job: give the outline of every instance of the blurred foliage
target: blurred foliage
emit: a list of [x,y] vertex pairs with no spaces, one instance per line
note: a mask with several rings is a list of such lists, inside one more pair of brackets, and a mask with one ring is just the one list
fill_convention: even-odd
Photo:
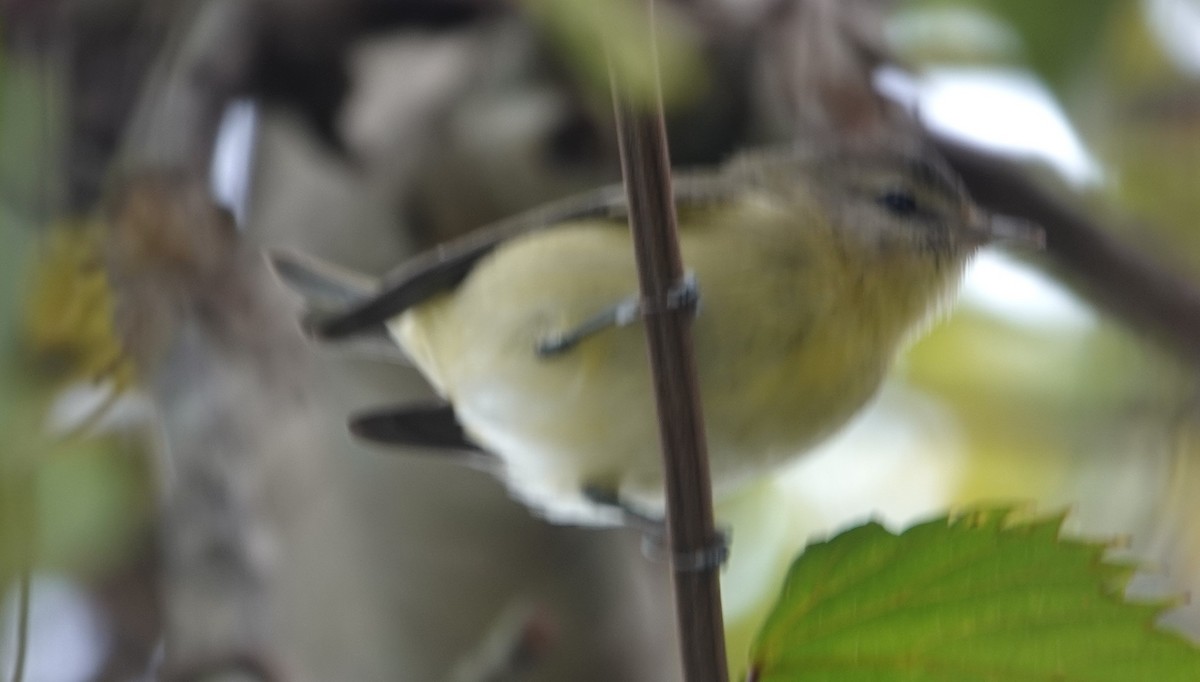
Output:
[[1105,29],[1117,6],[1133,4],[1122,0],[1057,0],[1051,3],[1040,0],[980,0],[976,5],[993,14],[1009,25],[1021,36],[1026,57],[1031,68],[1043,77],[1051,87],[1060,90],[1072,87],[1079,72],[1094,56],[1106,33]]
[[[1091,63],[1106,35],[1106,28],[1118,8],[1135,4],[1116,0],[1063,0],[1052,2],[1041,0],[910,0],[899,4],[904,11],[938,13],[945,19],[954,21],[959,28],[974,28],[994,36],[995,28],[988,28],[988,19],[995,20],[1020,39],[1019,58],[1054,88],[1059,91],[1072,87],[1081,70]],[[952,33],[924,34],[921,38],[944,46],[951,44],[960,47],[957,57],[973,61],[970,43],[959,40],[959,36]],[[982,40],[972,48],[981,56],[987,56],[997,45],[994,41]],[[926,44],[913,54],[938,54],[932,45]]]
[[40,569],[65,571],[85,576],[109,570],[126,562],[147,522],[152,502],[147,493],[151,486],[144,459],[138,456],[139,449],[120,439],[102,438],[44,450],[45,460],[38,468],[34,484],[36,529],[35,556]]
[[1155,234],[1148,247],[1168,264],[1200,273],[1200,230],[1193,229],[1191,217],[1200,214],[1200,194],[1194,189],[1200,166],[1200,83],[1179,69],[1167,55],[1163,36],[1155,34],[1147,18],[1149,3],[1081,0],[1049,3],[1036,0],[909,0],[898,4],[898,24],[905,26],[900,47],[903,58],[922,66],[974,64],[1028,68],[1054,90],[1089,145],[1105,164],[1106,183],[1092,199],[1111,225]]
[[1112,134],[1106,140],[1105,151],[1116,161],[1114,197],[1136,219],[1131,225],[1154,251],[1173,269],[1200,276],[1200,232],[1195,225],[1195,217],[1200,215],[1200,192],[1196,191],[1200,170],[1200,87],[1193,83],[1191,92],[1169,89],[1143,91],[1121,101]]
[[[149,508],[147,473],[136,442],[112,436],[70,437],[47,430],[47,412],[65,388],[87,386],[105,376],[129,383],[130,371],[115,360],[118,346],[112,332],[112,300],[100,267],[95,230],[71,223],[41,229],[32,223],[24,190],[38,194],[39,156],[45,155],[44,139],[33,133],[45,131],[46,101],[37,96],[39,86],[27,71],[14,79],[10,61],[0,65],[0,106],[7,115],[0,120],[0,137],[5,143],[3,158],[5,195],[0,198],[0,409],[0,585],[9,584],[16,566],[32,560],[38,569],[59,569],[87,575],[123,560],[133,533],[145,524]],[[20,178],[22,191],[12,195],[11,178]]]
[[[36,334],[16,323],[29,320],[45,323],[26,313],[29,300],[42,301],[60,296],[64,289],[76,294],[57,299],[65,312],[81,310],[81,303],[93,304],[94,292],[70,282],[79,272],[58,272],[58,277],[47,279],[57,262],[37,259],[36,234],[12,220],[4,220],[5,245],[0,263],[4,278],[4,303],[0,326],[0,479],[7,505],[0,526],[0,557],[5,557],[4,566],[13,566],[12,547],[31,552],[37,566],[86,573],[102,570],[123,559],[129,541],[145,521],[149,508],[147,476],[137,443],[113,436],[68,436],[48,431],[46,412],[64,388],[93,381],[86,364],[94,354],[85,349],[66,364],[60,345],[30,346],[28,340],[47,340],[43,330]],[[32,285],[40,285],[56,290],[49,295]],[[54,356],[57,362],[47,363],[47,356]],[[111,335],[100,340],[111,344]],[[8,572],[0,568],[0,580]],[[52,365],[60,371],[47,372]]]
[[[955,498],[1016,497],[1077,501],[1087,506],[1098,502],[1092,495],[1076,500],[1064,491],[1083,474],[1142,461],[1145,487],[1140,497],[1105,500],[1129,512],[1154,506],[1164,461],[1181,455],[1165,451],[1135,452],[1125,450],[1143,434],[1174,429],[1175,414],[1197,394],[1197,376],[1115,321],[1103,319],[1092,325],[1027,324],[964,307],[908,353],[904,377],[950,405],[967,429],[969,466]],[[1018,41],[1018,49],[1006,56],[983,44],[979,55],[997,66],[1028,67],[1054,88],[1082,137],[1104,164],[1104,182],[1085,199],[1110,228],[1128,230],[1137,245],[1170,268],[1200,273],[1200,232],[1193,223],[1200,210],[1196,181],[1200,174],[1200,106],[1190,105],[1198,85],[1165,56],[1162,37],[1153,33],[1146,18],[1147,3],[1073,0],[1051,3],[1028,0],[912,0],[900,4],[901,17],[930,12],[972,13]],[[973,61],[970,55],[938,53],[927,46],[947,38],[928,33],[911,35],[906,48],[926,67]]]
[[704,84],[702,65],[695,38],[680,17],[663,4],[655,5],[655,32],[645,31],[646,13],[638,0],[525,0],[525,5],[535,19],[543,24],[546,33],[577,72],[595,98],[607,104],[609,100],[610,66],[618,82],[623,84],[630,102],[636,105],[652,102],[656,94],[655,71],[646,67],[657,60],[662,84],[662,97],[667,107],[700,97]]
[[1170,266],[1200,277],[1200,232],[1194,223],[1200,212],[1200,192],[1195,191],[1200,173],[1200,81],[1181,72],[1165,52],[1161,37],[1154,34],[1138,12],[1139,3],[1127,3],[1108,27],[1104,53],[1100,57],[1099,68],[1104,77],[1096,89],[1104,104],[1099,113],[1080,117],[1086,122],[1095,124],[1091,137],[1112,166],[1113,180],[1109,198],[1134,219],[1115,221],[1149,239],[1147,245]]
[[58,180],[56,162],[63,123],[59,103],[53,101],[55,91],[47,69],[35,60],[12,58],[0,66],[0,151],[0,200],[8,212],[39,220],[47,220]]
[[[1055,494],[1084,467],[1098,467],[1135,454],[1111,450],[1114,444],[1126,441],[1119,434],[1132,428],[1145,428],[1146,416],[1167,415],[1189,395],[1191,382],[1179,374],[1171,361],[1157,355],[1112,322],[1087,329],[1023,327],[965,306],[950,322],[936,329],[907,355],[905,376],[915,385],[943,399],[952,408],[967,432],[969,462],[956,496],[960,500],[987,498],[1058,499]],[[1162,453],[1144,453],[1148,472],[1155,470]]]
[[129,389],[133,384],[134,374],[133,365],[124,355],[114,327],[114,299],[102,261],[102,228],[96,224],[55,226],[45,231],[36,267],[31,278],[24,319],[24,327],[28,345],[42,357],[50,359],[58,369],[66,373],[66,379],[93,381],[104,379],[112,381],[117,392]]
[[1130,566],[1102,560],[1109,544],[1060,539],[1061,517],[1013,523],[1011,510],[988,509],[921,523],[896,536],[875,522],[850,530],[828,541],[810,545],[793,564],[776,607],[768,618],[751,655],[751,679],[757,682],[800,680],[947,682],[960,680],[1067,679],[1094,682],[1123,682],[1136,679],[1192,681],[1200,674],[1200,651],[1175,635],[1148,627],[1167,603],[1125,604],[1120,596],[1134,571]]
[[20,366],[17,348],[16,310],[20,304],[20,283],[28,247],[28,235],[16,226],[10,216],[0,212],[0,236],[5,246],[0,252],[0,439],[0,560],[0,585],[8,585],[21,559],[17,554],[25,549],[31,515],[29,495],[32,464],[28,430],[25,426],[30,420],[28,397],[24,392],[27,380]]

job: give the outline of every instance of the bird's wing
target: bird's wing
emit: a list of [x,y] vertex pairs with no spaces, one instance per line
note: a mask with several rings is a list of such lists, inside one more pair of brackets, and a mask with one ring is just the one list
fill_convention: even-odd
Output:
[[267,255],[272,269],[287,287],[303,296],[309,307],[343,307],[357,303],[371,297],[378,289],[378,282],[371,278],[345,269],[300,252],[280,249],[272,251]]
[[362,439],[379,444],[424,448],[461,458],[467,464],[487,470],[494,469],[499,466],[499,460],[469,438],[459,422],[451,405],[442,403],[432,404],[414,404],[376,410],[355,415],[350,420],[349,425],[352,433]]
[[[458,285],[471,271],[478,262],[510,238],[550,228],[565,222],[584,220],[610,220],[614,226],[624,227],[628,212],[624,188],[618,184],[552,203],[482,229],[412,259],[386,275],[374,296],[357,302],[342,311],[318,322],[312,330],[321,338],[336,339],[372,330],[409,308]],[[726,183],[722,183],[718,175],[678,176],[674,183],[674,195],[679,212],[723,201]]]
[[[289,250],[273,250],[268,253],[268,260],[272,269],[286,287],[303,297],[305,306],[302,326],[308,333],[330,316],[373,297],[380,287],[376,279],[348,270],[300,252]],[[409,364],[409,360],[391,338],[385,326],[380,324],[362,331],[336,345],[337,349],[362,357]]]

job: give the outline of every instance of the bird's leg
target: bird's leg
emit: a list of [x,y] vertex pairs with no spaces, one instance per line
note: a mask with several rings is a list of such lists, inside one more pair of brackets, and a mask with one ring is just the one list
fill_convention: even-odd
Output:
[[642,534],[642,552],[651,561],[666,561],[670,556],[672,566],[676,571],[687,572],[706,570],[724,565],[728,558],[730,542],[728,530],[717,529],[717,537],[712,545],[693,552],[671,554],[667,537],[667,524],[665,519],[655,517],[633,508],[623,501],[614,490],[598,486],[584,486],[583,495],[590,501],[599,505],[618,509],[626,526],[639,530]]
[[[709,545],[693,551],[685,552],[668,552],[669,546],[665,539],[665,534],[655,535],[643,534],[642,549],[643,553],[652,560],[661,561],[670,555],[672,569],[677,572],[696,572],[722,567],[728,559],[730,550],[730,534],[726,529],[717,528],[715,539]],[[663,531],[667,530],[663,524]]]
[[620,512],[623,525],[636,529],[647,535],[652,535],[661,538],[665,537],[666,524],[664,519],[650,515],[640,510],[633,508],[620,498],[619,494],[613,489],[597,485],[588,485],[583,488],[582,493],[586,500],[600,506],[614,508]]
[[[635,295],[627,298],[591,317],[569,330],[548,335],[537,343],[536,352],[540,357],[551,357],[570,350],[587,338],[610,327],[622,327],[627,326],[638,320],[645,311],[639,297]],[[698,308],[699,294],[695,276],[688,272],[684,278],[669,290],[667,297],[667,310],[687,309],[694,312]]]
[[539,340],[536,346],[536,354],[541,357],[551,357],[570,350],[583,340],[610,327],[625,327],[639,319],[641,308],[639,297],[634,296],[625,299],[593,316],[568,331],[553,333]]
[[680,310],[688,310],[694,315],[698,312],[700,299],[698,284],[694,273],[688,272],[683,275],[681,280],[677,282],[668,290],[666,299],[667,309],[671,311]]

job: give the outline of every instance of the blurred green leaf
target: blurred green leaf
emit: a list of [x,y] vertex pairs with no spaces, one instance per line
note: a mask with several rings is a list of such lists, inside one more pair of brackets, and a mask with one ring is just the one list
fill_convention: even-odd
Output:
[[31,440],[28,425],[33,416],[27,377],[20,367],[18,356],[18,331],[17,327],[20,284],[24,274],[28,251],[29,234],[9,216],[0,202],[0,239],[4,245],[0,249],[0,584],[8,584],[25,552],[31,514],[30,475],[33,465],[30,449]]
[[889,41],[905,63],[920,65],[946,64],[965,65],[986,65],[1012,62],[1021,52],[1021,40],[1014,29],[998,17],[973,5],[960,4],[950,5],[924,3],[908,3],[889,20],[887,27]]
[[1041,74],[1055,89],[1062,89],[1081,66],[1093,55],[1104,38],[1108,15],[1120,4],[1115,0],[1056,0],[1050,3],[1043,0],[986,0],[986,7],[1012,25],[1023,38],[1028,59],[1033,69]]
[[53,191],[61,170],[55,163],[62,153],[58,147],[63,139],[62,107],[54,82],[48,75],[48,67],[34,59],[21,59],[10,57],[0,67],[0,151],[0,201],[7,211],[44,220],[49,219],[53,201]]
[[654,63],[657,58],[664,103],[668,107],[699,95],[703,87],[703,68],[693,37],[679,18],[666,7],[656,7],[655,32],[646,29],[647,15],[639,0],[525,0],[526,7],[590,89],[607,97],[609,85],[609,64],[627,91],[626,95],[633,104],[649,104],[656,95]]
[[973,2],[958,0],[918,0],[904,4],[905,8],[918,7],[942,8],[964,7],[986,11],[1008,24],[1020,37],[1026,58],[1030,66],[1058,90],[1065,88],[1081,66],[1088,62],[1107,35],[1105,30],[1110,12],[1124,4],[1115,0],[977,0]]
[[[148,505],[140,459],[128,453],[128,444],[105,440],[66,441],[44,431],[46,409],[61,386],[30,353],[27,307],[40,288],[64,286],[77,274],[64,269],[48,281],[35,282],[31,275],[45,264],[47,230],[36,231],[27,198],[41,191],[46,180],[39,163],[46,140],[45,99],[38,74],[26,64],[17,69],[12,61],[0,63],[0,157],[0,311],[0,584],[7,584],[19,566],[33,559],[38,565],[77,570],[95,570],[127,548],[132,532],[143,522]],[[63,334],[83,335],[88,331],[75,322]],[[84,307],[95,308],[95,301],[83,301]],[[53,304],[62,307],[67,304],[57,299]]]
[[895,535],[873,522],[807,548],[791,567],[780,598],[752,650],[750,679],[759,682],[806,680],[868,681],[1067,680],[1094,682],[1155,680],[1159,682],[1200,680],[1200,650],[1178,636],[1150,627],[1167,605],[1124,603],[1119,595],[1132,572],[1130,567],[1102,561],[1107,544],[1060,539],[1061,517],[1013,524],[1011,510],[989,509],[931,521]]
[[57,447],[38,467],[35,483],[37,531],[36,555],[40,565],[85,572],[100,569],[125,556],[136,531],[141,525],[149,506],[139,458],[112,448],[108,441],[92,439],[78,443],[71,448]]

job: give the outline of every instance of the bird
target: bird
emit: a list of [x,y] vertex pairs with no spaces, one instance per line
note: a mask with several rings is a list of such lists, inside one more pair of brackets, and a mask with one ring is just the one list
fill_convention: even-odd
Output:
[[[691,305],[698,384],[716,500],[802,456],[836,431],[872,399],[900,351],[948,311],[970,258],[989,243],[1004,242],[1038,247],[1043,237],[1036,226],[986,212],[975,205],[946,163],[920,142],[788,146],[742,152],[715,169],[675,173],[673,181],[681,253],[688,275],[674,291],[681,305]],[[510,494],[553,523],[606,527],[664,518],[664,491],[656,412],[645,345],[625,193],[618,184],[559,201],[474,232],[404,263],[377,282],[298,253],[275,252],[273,266],[288,285],[336,310],[314,313],[307,327],[316,338],[330,342],[358,338],[393,343],[440,395],[440,402],[379,409],[352,417],[350,431],[369,441],[467,452],[506,483]]]

